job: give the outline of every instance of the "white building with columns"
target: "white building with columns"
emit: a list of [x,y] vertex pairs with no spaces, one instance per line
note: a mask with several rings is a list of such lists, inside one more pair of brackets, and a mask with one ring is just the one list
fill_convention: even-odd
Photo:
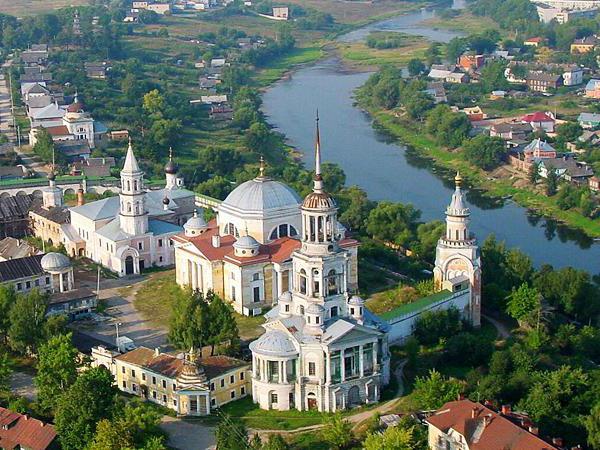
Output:
[[464,201],[462,189],[462,177],[457,173],[455,180],[456,187],[451,202],[446,210],[446,234],[439,239],[436,250],[436,256],[434,272],[434,283],[437,291],[446,290],[453,292],[460,291],[466,282],[469,288],[469,298],[467,306],[464,311],[464,315],[475,327],[479,327],[481,323],[481,261],[479,247],[475,238],[469,231],[470,211]]
[[263,326],[267,332],[250,344],[253,359],[252,396],[262,409],[335,411],[362,404],[378,401],[382,386],[389,381],[389,356],[386,324],[369,312],[361,298],[351,295],[355,288],[349,281],[356,281],[352,250],[342,244],[337,219],[337,207],[332,197],[324,191],[321,175],[320,143],[317,123],[316,162],[313,192],[304,199],[301,208],[300,244],[291,255],[291,269],[289,289],[280,295],[277,304],[267,315],[267,321]]
[[[263,310],[272,306],[280,295],[291,289],[292,253],[302,245],[299,236],[302,220],[300,208],[301,200],[295,191],[281,182],[272,179],[265,174],[264,162],[262,160],[259,176],[236,187],[216,209],[217,218],[207,223],[197,214],[184,225],[184,234],[174,237],[177,284],[205,292],[211,290],[232,304],[237,312],[246,315],[262,314]],[[345,229],[336,222],[330,225],[335,232],[338,246],[345,249],[348,256],[345,262],[349,269],[343,273],[351,290],[357,289],[357,241],[345,238]]]

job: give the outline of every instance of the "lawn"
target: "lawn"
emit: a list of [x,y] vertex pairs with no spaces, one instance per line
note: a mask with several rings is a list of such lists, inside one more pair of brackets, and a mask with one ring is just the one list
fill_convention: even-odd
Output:
[[43,13],[47,13],[52,10],[70,6],[86,5],[90,3],[89,0],[17,0],[13,1],[5,0],[0,0],[0,13],[12,15],[20,17],[20,16],[33,15]]
[[406,65],[411,58],[423,58],[426,50],[429,46],[429,42],[422,38],[399,33],[403,39],[402,44],[399,48],[387,49],[380,50],[368,47],[364,42],[348,43],[337,43],[337,49],[344,61],[351,66],[358,66],[362,68],[380,66],[385,64]]
[[323,57],[324,52],[320,46],[313,46],[312,47],[296,48],[284,57],[277,59],[270,65],[260,70],[256,78],[255,78],[259,85],[263,86],[267,86],[278,80],[287,72],[300,65],[308,64],[316,61]]
[[[155,326],[163,328],[168,328],[174,301],[181,288],[176,284],[175,277],[175,269],[159,272],[150,274],[148,280],[144,282],[135,295],[134,304],[135,308],[148,320]],[[264,331],[261,325],[264,321],[263,316],[251,317],[244,316],[236,313],[235,317],[239,330],[240,338],[244,340],[254,339],[261,335]],[[133,291],[128,288],[123,293],[128,295]]]
[[475,16],[466,9],[461,11],[454,17],[444,17],[437,16],[431,19],[423,21],[421,25],[433,28],[440,28],[463,32],[467,34],[479,33],[483,30],[493,29],[501,32],[499,25],[489,17]]
[[286,411],[266,410],[260,409],[258,405],[253,403],[251,397],[246,398],[226,404],[221,408],[221,412],[228,415],[234,420],[242,420],[247,427],[256,429],[283,430],[290,430],[313,425],[321,424],[328,414],[315,411],[300,411],[294,410]]

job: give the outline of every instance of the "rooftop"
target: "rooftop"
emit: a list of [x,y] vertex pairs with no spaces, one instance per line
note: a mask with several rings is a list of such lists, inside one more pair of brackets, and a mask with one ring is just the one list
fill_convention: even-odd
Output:
[[447,290],[443,290],[434,294],[419,299],[413,302],[405,304],[385,313],[378,315],[384,320],[389,320],[412,313],[417,312],[428,306],[429,306],[439,301],[445,300],[451,297],[453,293]]
[[26,278],[42,275],[44,271],[41,264],[41,260],[44,255],[35,255],[22,258],[8,260],[0,262],[0,283],[4,283]]
[[45,423],[25,415],[0,407],[0,448],[6,449],[25,448],[32,450],[45,450],[51,446],[57,435],[54,426]]

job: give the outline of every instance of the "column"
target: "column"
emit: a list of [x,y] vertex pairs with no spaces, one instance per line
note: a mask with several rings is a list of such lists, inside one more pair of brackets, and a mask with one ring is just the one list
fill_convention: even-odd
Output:
[[329,384],[331,383],[331,367],[330,352],[326,353],[326,360],[325,358],[326,364],[326,383]]
[[68,273],[68,291],[73,290],[73,272],[71,269]]
[[340,351],[341,355],[340,360],[341,380],[341,382],[344,382],[345,380],[345,359],[344,355],[345,349],[341,349]]
[[287,379],[287,370],[286,372],[287,367],[287,363],[286,361],[282,361],[281,364],[281,370],[282,372],[281,379],[283,383],[287,384],[288,380]]
[[374,372],[378,372],[380,371],[377,366],[377,360],[378,344],[379,343],[375,342],[373,344],[373,364]]
[[281,269],[281,267],[277,272],[276,270],[277,278],[277,299],[283,292],[283,275]]
[[196,412],[199,413],[200,411],[200,396],[198,395],[196,395]]
[[59,292],[64,292],[64,284],[63,273],[60,273],[58,274],[59,278]]
[[192,288],[193,290],[197,290],[198,288],[198,271],[197,264],[196,262],[192,262]]
[[359,365],[360,375],[361,379],[364,375],[364,371],[363,350],[363,344],[359,345]]

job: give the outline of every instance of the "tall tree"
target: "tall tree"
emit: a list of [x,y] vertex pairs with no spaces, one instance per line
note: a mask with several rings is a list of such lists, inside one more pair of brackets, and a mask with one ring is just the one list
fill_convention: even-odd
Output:
[[217,448],[220,450],[247,450],[249,447],[249,443],[247,431],[242,421],[234,421],[228,416],[224,416],[217,426],[215,433],[217,444]]
[[420,409],[437,409],[445,403],[456,399],[461,390],[461,385],[457,380],[446,378],[433,368],[426,377],[417,377],[415,381],[415,387],[412,395]]
[[7,354],[3,352],[0,352],[0,395],[8,393],[10,390],[10,381],[12,373],[12,369],[10,360]]
[[103,419],[111,419],[116,409],[118,390],[114,383],[114,378],[109,371],[101,367],[87,369],[81,374],[74,383],[60,398],[57,404],[55,418],[56,429],[60,438],[60,444],[64,450],[79,450],[85,448],[93,439],[97,423]]
[[530,287],[528,284],[524,283],[517,289],[513,289],[512,293],[509,296],[507,306],[507,313],[521,324],[532,326],[535,324],[541,309],[541,296],[539,292],[535,287]]
[[72,333],[64,335],[60,335],[52,337],[45,343],[40,346],[38,353],[38,370],[35,379],[35,383],[38,389],[38,397],[40,405],[45,411],[53,411],[61,394],[74,383],[77,378],[78,355],[78,351],[72,344]]
[[352,430],[352,425],[338,413],[331,415],[325,419],[325,424],[322,433],[323,437],[330,445],[334,449],[343,449],[349,446],[353,439]]
[[10,310],[16,301],[16,295],[14,289],[10,286],[4,285],[0,285],[0,338],[4,344],[6,342],[10,326],[10,315],[9,317]]
[[9,313],[10,321],[9,335],[10,345],[17,351],[21,353],[35,352],[39,343],[44,339],[44,325],[46,321],[46,314],[48,302],[48,296],[35,289],[27,294],[19,295]]
[[547,171],[546,186],[546,195],[550,196],[554,196],[557,192],[558,188],[558,184],[559,178],[557,173],[555,169],[551,169]]
[[600,401],[598,401],[592,408],[589,414],[584,419],[584,423],[587,433],[587,441],[590,446],[596,450],[600,449]]

